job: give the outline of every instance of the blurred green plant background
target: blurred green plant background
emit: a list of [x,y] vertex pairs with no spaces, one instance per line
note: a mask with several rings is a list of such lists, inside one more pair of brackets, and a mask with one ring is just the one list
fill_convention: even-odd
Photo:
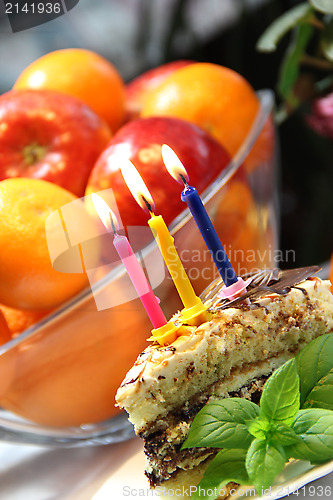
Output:
[[[183,58],[216,63],[230,67],[245,76],[255,89],[270,88],[276,92],[276,117],[280,140],[281,164],[281,186],[280,190],[281,232],[280,246],[282,250],[294,249],[296,256],[295,266],[317,264],[328,260],[333,249],[333,233],[331,229],[333,210],[333,136],[327,132],[333,119],[333,104],[324,117],[313,106],[316,99],[332,92],[333,60],[333,0],[97,0],[80,0],[79,4],[67,14],[45,25],[15,34],[11,32],[1,4],[0,13],[0,92],[8,91],[24,67],[38,57],[52,50],[69,47],[82,47],[97,51],[116,65],[126,81],[148,69],[169,61]],[[316,123],[309,124],[308,116],[314,116]]]

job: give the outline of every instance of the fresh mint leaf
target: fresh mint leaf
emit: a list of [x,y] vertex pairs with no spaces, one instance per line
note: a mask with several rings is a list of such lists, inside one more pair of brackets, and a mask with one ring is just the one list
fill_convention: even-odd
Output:
[[333,369],[331,369],[329,373],[318,381],[318,382],[312,390],[308,395],[306,400],[303,406],[305,408],[319,408],[333,410]]
[[206,491],[205,497],[212,500],[217,496],[215,489],[221,490],[228,482],[233,481],[240,484],[253,484],[259,495],[268,488],[283,468],[287,459],[291,457],[310,461],[316,464],[333,458],[333,411],[316,408],[299,410],[300,404],[300,378],[304,405],[331,405],[333,398],[332,390],[333,376],[333,335],[328,334],[320,337],[313,341],[294,358],[277,369],[266,383],[262,394],[260,407],[242,398],[228,398],[207,404],[196,416],[191,426],[188,437],[183,445],[182,449],[194,447],[206,447],[223,448],[210,463],[192,498],[197,499],[201,498],[200,492]]
[[272,484],[275,478],[283,469],[286,461],[286,456],[282,447],[277,447],[265,440],[255,439],[251,444],[246,457],[246,469],[250,479],[259,495]]
[[[203,498],[210,500],[214,500],[219,495],[223,496],[223,487],[231,481],[241,485],[250,484],[249,478],[245,466],[246,451],[237,449],[233,450],[221,450],[213,459],[206,470],[202,479],[199,483],[195,491],[190,498],[193,500],[198,500]],[[216,496],[214,489],[218,492]],[[202,493],[204,489],[205,494]]]
[[276,50],[278,43],[285,34],[303,20],[311,11],[311,9],[307,2],[305,2],[289,10],[275,20],[273,22],[264,32],[259,39],[256,45],[256,50],[263,52],[271,52]]
[[292,422],[299,409],[299,377],[297,372],[295,359],[291,359],[276,370],[266,382],[263,391],[260,402],[260,417],[266,418],[267,420],[288,425]]
[[269,438],[272,443],[277,446],[288,446],[297,443],[300,439],[299,437],[291,427],[281,424],[276,424],[278,425],[273,424],[272,429],[271,427]]
[[276,446],[288,446],[298,442],[300,438],[296,434],[294,430],[290,427],[286,425],[282,424],[277,424],[261,418],[260,417],[251,421],[247,424],[249,432],[256,438],[259,440],[266,440],[273,443]]
[[314,8],[322,13],[327,14],[333,14],[333,4],[332,0],[310,0],[310,3]]
[[297,369],[300,377],[301,407],[302,407],[308,396],[319,380],[326,376],[333,367],[333,334],[325,334],[312,341],[305,347],[301,351],[296,357]]
[[300,437],[300,441],[286,449],[287,453],[294,458],[298,459],[307,460],[315,464],[324,462],[333,458],[333,411],[321,409],[304,409],[299,411],[294,421],[292,426],[296,434]]
[[259,417],[255,419],[248,422],[247,425],[248,430],[251,435],[260,440],[266,439],[270,430],[272,426],[271,421],[270,423],[267,419],[263,419]]
[[209,403],[200,410],[194,419],[187,438],[182,448],[201,447],[234,448],[247,449],[253,438],[247,428],[246,421],[256,418],[259,414],[259,407],[255,404],[245,399],[239,398],[229,398]]

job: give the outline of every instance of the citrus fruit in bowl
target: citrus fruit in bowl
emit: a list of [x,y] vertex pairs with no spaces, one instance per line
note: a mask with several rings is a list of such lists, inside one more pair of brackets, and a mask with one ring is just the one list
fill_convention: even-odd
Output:
[[96,114],[106,121],[114,133],[123,123],[125,116],[125,85],[119,72],[111,62],[94,52],[86,49],[70,48],[53,51],[34,61],[22,71],[14,85],[14,89],[50,89],[74,96],[86,103]]
[[195,63],[179,69],[170,75],[154,90],[146,97],[141,114],[142,117],[159,116],[169,116],[181,118],[189,121],[201,127],[218,140],[227,150],[232,157],[236,153],[249,132],[260,107],[258,98],[254,90],[244,77],[230,69],[213,63]]
[[[85,273],[62,273],[53,268],[46,239],[45,226],[46,219],[64,205],[72,202],[77,199],[74,195],[61,187],[43,180],[23,178],[13,178],[0,181],[0,303],[10,307],[22,309],[48,309],[57,306],[76,294],[89,284]],[[96,247],[96,259],[99,251]]]
[[0,303],[0,310],[4,317],[8,326],[10,333],[11,337],[15,337],[33,325],[52,312],[52,309],[33,310],[29,309],[21,309],[11,308]]

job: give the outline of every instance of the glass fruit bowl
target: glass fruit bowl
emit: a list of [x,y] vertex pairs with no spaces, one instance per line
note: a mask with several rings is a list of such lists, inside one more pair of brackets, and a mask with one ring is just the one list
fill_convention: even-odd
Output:
[[[105,265],[101,265],[89,272],[91,287],[0,348],[0,439],[11,441],[69,446],[116,442],[132,437],[132,428],[127,422],[127,418],[115,406],[114,399],[117,388],[140,352],[146,347],[152,326],[140,301],[133,293],[133,288],[122,264]],[[277,169],[276,140],[272,117],[273,95],[268,89],[258,92],[260,109],[249,134],[231,163],[203,194],[203,201],[238,275],[275,265],[278,238],[277,189],[276,173]],[[178,252],[198,296],[217,275],[213,261],[187,208],[174,221],[170,227]],[[151,240],[138,254],[150,277],[155,294],[160,298],[163,311],[168,319],[182,306],[172,281],[165,269],[155,242]],[[141,240],[131,241],[132,246],[138,250]]]

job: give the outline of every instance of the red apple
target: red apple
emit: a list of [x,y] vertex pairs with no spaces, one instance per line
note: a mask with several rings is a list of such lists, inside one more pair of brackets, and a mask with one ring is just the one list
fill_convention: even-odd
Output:
[[140,75],[127,84],[125,88],[126,94],[126,110],[127,112],[126,121],[128,121],[139,118],[139,117],[146,95],[156,88],[161,83],[173,72],[183,67],[193,63],[193,61],[185,60],[178,60],[176,61],[170,62],[149,70]]
[[42,179],[58,184],[80,197],[84,194],[86,184],[91,170],[97,158],[111,138],[111,133],[107,125],[86,105],[74,97],[53,91],[45,90],[12,90],[0,96],[0,180],[10,177],[30,177]]
[[165,168],[161,154],[161,147],[165,142],[174,150],[188,171],[190,185],[195,186],[200,193],[214,180],[230,161],[229,155],[219,143],[207,133],[195,125],[180,119],[165,117],[150,117],[130,122],[124,126],[115,134],[108,147],[98,159],[89,179],[86,194],[112,188],[120,215],[125,226],[145,225],[148,217],[137,204],[125,183],[119,167],[119,153],[132,161],[146,184],[156,204],[156,214],[162,214],[165,221],[168,225],[187,206],[181,200],[182,186],[172,178]]

